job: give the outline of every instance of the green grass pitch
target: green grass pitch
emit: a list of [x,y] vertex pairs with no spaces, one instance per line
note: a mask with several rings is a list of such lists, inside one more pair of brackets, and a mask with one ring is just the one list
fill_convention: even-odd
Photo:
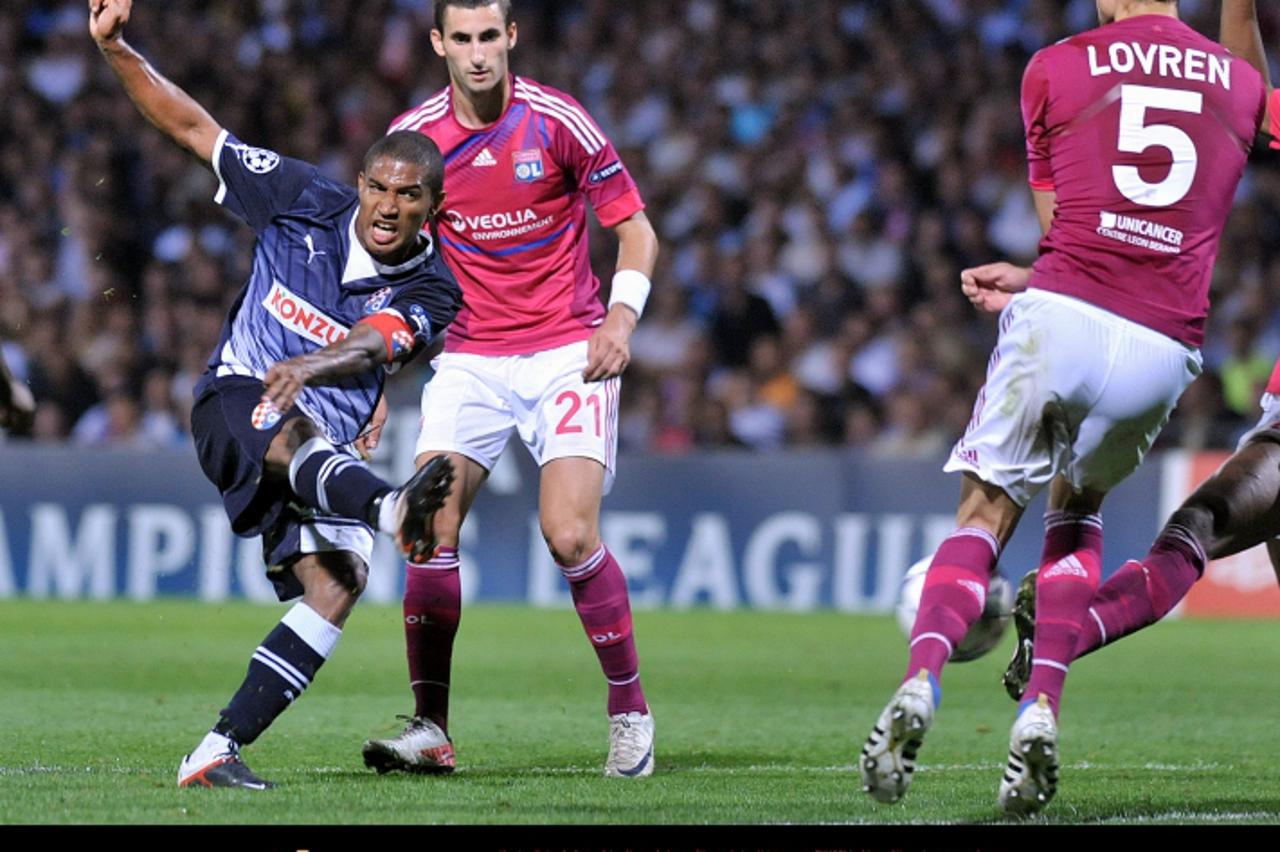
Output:
[[[398,730],[394,716],[410,709],[397,607],[358,606],[338,650],[306,694],[245,754],[255,772],[281,785],[270,792],[176,789],[176,764],[206,730],[242,676],[250,653],[284,609],[239,603],[62,603],[0,601],[0,824],[496,824],[988,823],[998,820],[994,802],[1014,706],[998,684],[1012,639],[981,660],[947,668],[943,706],[922,750],[913,787],[902,804],[881,807],[860,793],[854,762],[864,736],[895,686],[905,661],[905,641],[889,617],[704,611],[639,611],[635,617],[644,681],[657,723],[657,772],[639,782],[602,778],[607,732],[602,678],[573,611],[476,604],[464,612],[454,663],[452,722],[460,769],[453,777],[377,776],[360,762],[362,739]],[[1058,796],[1037,823],[1280,823],[1279,624],[1256,622],[1170,622],[1078,663],[1068,684],[1061,723],[1062,772]]]

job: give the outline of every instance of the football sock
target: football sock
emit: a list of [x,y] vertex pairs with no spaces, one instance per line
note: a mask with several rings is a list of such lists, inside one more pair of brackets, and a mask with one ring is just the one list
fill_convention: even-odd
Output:
[[1204,549],[1190,531],[1184,527],[1170,524],[1164,529],[1146,557],[1140,561],[1131,560],[1122,565],[1098,590],[1089,609],[1090,617],[1086,622],[1074,650],[1075,657],[1079,657],[1158,621],[1177,605],[1202,574],[1207,561]]
[[391,486],[377,476],[362,462],[349,454],[336,450],[332,444],[323,438],[315,437],[303,444],[294,455],[289,466],[289,480],[293,490],[307,506],[332,514],[363,521],[376,528],[394,535],[398,530],[383,530],[378,510],[379,498],[392,490]]
[[967,527],[954,530],[935,552],[925,579],[916,620],[911,633],[910,655],[904,682],[924,668],[939,681],[941,670],[971,626],[980,617],[985,605],[987,588],[1000,551],[999,541],[991,534],[979,528]]
[[644,713],[648,712],[638,672],[638,658],[633,637],[632,620],[625,575],[604,544],[581,564],[570,566],[560,565],[560,570],[569,582],[574,605],[583,626],[596,652],[608,684],[607,711],[609,715],[634,711]]
[[329,656],[341,635],[341,630],[327,621],[307,604],[299,602],[290,609],[254,652],[244,681],[227,706],[220,711],[221,718],[212,730],[244,746],[252,743],[309,685],[318,669]]
[[1036,585],[1036,618],[1031,673],[1023,698],[1033,700],[1042,692],[1048,697],[1053,713],[1057,715],[1065,679],[1084,621],[1089,620],[1088,608],[1098,587],[1101,573],[1102,524],[1100,515],[1051,510],[1045,516],[1045,537]]
[[415,698],[415,715],[430,719],[447,733],[447,721],[452,649],[460,618],[461,594],[458,553],[457,547],[438,547],[433,557],[424,563],[406,563],[406,580],[403,604],[404,621],[410,683]]

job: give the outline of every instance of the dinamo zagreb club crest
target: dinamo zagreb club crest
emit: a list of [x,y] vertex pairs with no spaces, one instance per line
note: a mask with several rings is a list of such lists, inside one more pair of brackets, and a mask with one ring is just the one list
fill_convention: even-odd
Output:
[[270,430],[281,418],[281,414],[270,400],[264,400],[256,406],[251,415],[251,422],[254,428],[260,431]]
[[541,149],[516,150],[513,154],[515,177],[517,181],[526,182],[532,182],[542,177],[544,173]]
[[370,296],[365,304],[363,312],[366,314],[371,314],[380,310],[389,302],[392,291],[390,287],[383,287]]

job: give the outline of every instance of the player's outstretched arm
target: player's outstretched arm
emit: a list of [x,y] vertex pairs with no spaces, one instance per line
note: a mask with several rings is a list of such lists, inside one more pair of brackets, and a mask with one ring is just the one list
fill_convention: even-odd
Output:
[[89,0],[90,32],[104,58],[122,82],[126,92],[145,118],[176,143],[200,158],[205,165],[210,167],[216,141],[222,129],[204,109],[182,89],[164,77],[143,57],[124,41],[122,34],[131,14],[132,0]]
[[305,387],[332,384],[345,378],[374,370],[388,362],[388,348],[382,333],[364,321],[355,325],[344,339],[318,350],[275,363],[268,370],[264,378],[265,389],[263,399],[271,402],[281,412],[287,411],[294,403]]
[[658,251],[656,232],[642,210],[613,226],[619,241],[617,272],[614,277],[609,309],[604,321],[588,341],[588,363],[583,373],[584,381],[601,381],[621,375],[630,362],[629,340],[642,312]]
[[[1262,75],[1269,101],[1269,96],[1272,88],[1269,76],[1269,71],[1257,17],[1255,0],[1223,0],[1220,21],[1220,41],[1223,46],[1252,65]],[[1265,132],[1270,132],[1269,116],[1264,115],[1261,129]]]

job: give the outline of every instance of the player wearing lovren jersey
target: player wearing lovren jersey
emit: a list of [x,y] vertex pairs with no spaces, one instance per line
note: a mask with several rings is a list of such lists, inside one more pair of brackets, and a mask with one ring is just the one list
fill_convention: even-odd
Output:
[[[1102,534],[1099,510],[1106,493],[1137,467],[1186,385],[1198,374],[1209,279],[1223,226],[1264,107],[1264,86],[1258,71],[1178,21],[1176,0],[1098,0],[1100,27],[1043,49],[1033,57],[1024,74],[1022,98],[1031,186],[1045,238],[1031,270],[995,263],[962,272],[962,290],[982,310],[1002,310],[999,339],[971,422],[944,469],[963,472],[956,528],[933,556],[912,634],[906,679],[879,717],[859,758],[864,789],[880,802],[898,801],[910,783],[915,758],[941,698],[940,673],[955,647],[982,611],[989,578],[1028,501],[1051,483],[1036,598],[1037,621],[1030,678],[1011,732],[1009,762],[997,795],[1001,809],[1016,816],[1034,812],[1051,800],[1057,785],[1057,709],[1069,662],[1099,582]],[[1187,550],[1185,538],[1175,529],[1155,544],[1160,552]]]
[[[1241,438],[1235,453],[1170,516],[1151,550],[1140,560],[1126,561],[1097,591],[1088,605],[1089,618],[1085,620],[1071,655],[1074,660],[1157,622],[1175,607],[1202,575],[1208,561],[1233,555],[1265,542],[1274,568],[1280,577],[1280,452],[1280,362],[1276,363],[1261,400],[1262,414],[1256,426]],[[1249,62],[1266,80],[1268,73],[1257,22],[1255,0],[1223,0],[1221,40],[1224,45]],[[1035,575],[1027,575],[1014,610],[1020,639],[1004,680],[1011,693],[1021,695],[1033,668],[1033,631],[1026,630],[1035,612],[1035,600],[1027,588]],[[1266,129],[1272,137],[1271,148],[1280,148],[1280,95],[1270,90]]]
[[[540,466],[540,526],[551,553],[570,586],[573,602],[607,679],[610,743],[604,774],[616,777],[644,777],[653,771],[653,721],[641,687],[625,576],[599,536],[600,503],[614,475],[620,377],[629,360],[628,338],[643,310],[658,246],[636,186],[613,147],[580,104],[562,92],[508,72],[508,56],[518,39],[508,0],[437,0],[431,46],[448,66],[450,86],[393,121],[390,131],[413,130],[431,137],[444,153],[447,200],[439,233],[443,250],[463,289],[465,303],[449,333],[433,379],[424,389],[417,464],[446,454],[458,471],[458,485],[434,520],[440,546],[429,561],[407,564],[404,610],[409,672],[416,709],[402,735],[364,744],[365,764],[384,771],[451,772],[456,762],[447,732],[451,653],[461,608],[457,548],[460,527],[479,487],[515,431]],[[586,203],[619,239],[619,254],[607,310],[588,262]]]
[[178,786],[270,787],[244,764],[240,754],[307,688],[340,639],[343,626],[364,587],[374,527],[395,536],[408,555],[433,549],[432,516],[447,493],[452,473],[447,460],[421,469],[403,488],[393,490],[359,461],[375,442],[363,428],[379,417],[383,367],[406,360],[429,344],[456,312],[461,294],[451,274],[421,230],[442,200],[443,166],[438,148],[415,134],[399,134],[378,139],[366,154],[356,190],[323,178],[314,166],[242,143],[217,124],[201,106],[147,63],[121,36],[131,14],[131,0],[89,0],[91,35],[137,109],[163,133],[212,168],[220,181],[216,200],[250,224],[257,234],[251,275],[230,313],[219,344],[196,388],[191,427],[202,469],[220,491],[234,532],[246,537],[262,533],[267,570],[281,600],[302,596],[255,650],[244,679],[213,727],[179,766]]

